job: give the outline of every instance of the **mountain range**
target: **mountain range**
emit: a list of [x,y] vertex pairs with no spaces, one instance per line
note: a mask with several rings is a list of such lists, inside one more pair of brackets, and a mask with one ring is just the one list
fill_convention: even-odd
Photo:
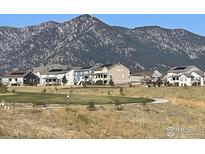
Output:
[[99,63],[107,64],[110,63],[121,63],[128,67],[134,71],[154,69],[166,70],[172,66],[183,65],[189,65],[193,64],[198,66],[203,69],[205,68],[205,37],[195,34],[184,29],[167,29],[157,26],[148,26],[132,28],[128,28],[116,26],[111,26],[92,16],[88,15],[82,15],[68,21],[61,23],[51,21],[36,25],[19,28],[14,27],[0,26],[0,73],[16,68],[25,69],[30,69],[39,65],[52,64],[76,65],[81,66],[90,66]]

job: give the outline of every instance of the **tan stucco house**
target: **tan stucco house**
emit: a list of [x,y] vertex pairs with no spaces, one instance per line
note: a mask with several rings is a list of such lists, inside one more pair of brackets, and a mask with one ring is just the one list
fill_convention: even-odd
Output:
[[109,81],[112,79],[115,85],[116,84],[126,84],[130,82],[130,72],[129,68],[128,68],[125,66],[121,64],[105,64],[107,65],[102,65],[95,69],[94,71],[94,75],[93,79],[94,83],[95,83],[100,80],[105,84],[109,84]]

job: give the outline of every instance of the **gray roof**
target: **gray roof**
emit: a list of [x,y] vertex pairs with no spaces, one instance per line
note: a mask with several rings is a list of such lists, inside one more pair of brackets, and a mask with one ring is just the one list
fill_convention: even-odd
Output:
[[191,73],[185,73],[181,75],[184,75],[189,78],[193,77],[195,76],[191,75]]
[[167,73],[182,73],[187,71],[194,67],[197,67],[193,65],[188,65],[186,66],[182,66],[172,67],[169,71],[168,69]]
[[77,70],[81,68],[77,66],[62,65],[56,64],[52,65],[40,66],[33,69],[33,73],[35,74],[39,72],[40,72],[40,74],[55,75],[63,73],[65,73],[70,72],[68,71],[75,69],[73,70]]
[[125,66],[124,65],[120,63],[115,63],[117,64],[107,64],[101,65],[97,65],[94,67],[93,67],[95,71],[101,71],[104,67],[108,69],[109,70],[116,66],[123,65],[121,66],[127,67]]
[[32,72],[28,70],[19,70],[15,71],[7,72],[3,77],[9,78],[8,77],[14,78],[23,77],[24,77],[28,75],[28,74]]
[[202,71],[192,71],[199,75],[203,77],[204,77],[204,72]]
[[158,71],[161,75],[162,76],[164,75],[159,71],[156,69],[152,70],[146,70],[138,72],[132,72],[131,75],[134,76],[148,76],[152,77],[152,75],[156,72],[154,71]]

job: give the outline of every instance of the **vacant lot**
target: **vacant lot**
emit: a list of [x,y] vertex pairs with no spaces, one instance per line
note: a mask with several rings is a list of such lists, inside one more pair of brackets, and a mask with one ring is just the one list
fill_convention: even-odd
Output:
[[[64,108],[58,109],[50,109],[42,110],[38,109],[7,111],[0,111],[0,136],[6,138],[78,138],[205,138],[205,109],[202,109],[189,107],[168,103],[166,104],[158,104],[138,105],[134,104],[124,105],[124,109],[121,111],[117,111],[113,109],[113,105],[103,105],[97,107],[97,111],[88,111],[85,106],[70,106],[69,109]],[[176,132],[174,136],[170,137],[167,134],[166,127],[187,128],[193,130],[190,132]]]
[[[0,136],[3,138],[205,138],[205,87],[185,87],[187,88],[175,87],[147,88],[143,87],[129,88],[111,88],[107,87],[95,88],[91,87],[85,88],[53,87],[9,87],[10,92],[9,95],[1,95],[0,97],[9,102],[17,101],[22,103],[36,101],[41,101],[49,103],[57,103],[66,104],[66,94],[71,95],[71,105],[67,108],[32,109],[19,109],[4,111],[6,110],[0,110]],[[159,104],[141,103],[144,101],[149,103],[149,99],[139,99],[141,98],[162,98],[169,99],[175,102],[177,104],[171,103]],[[83,105],[73,105],[76,104],[85,104],[91,101],[99,104],[96,111],[90,111]],[[132,103],[130,104],[123,104],[123,110],[119,111],[115,109],[113,104],[116,99],[122,103]],[[176,128],[175,132],[171,134],[172,136],[167,135],[167,127],[172,127]]]

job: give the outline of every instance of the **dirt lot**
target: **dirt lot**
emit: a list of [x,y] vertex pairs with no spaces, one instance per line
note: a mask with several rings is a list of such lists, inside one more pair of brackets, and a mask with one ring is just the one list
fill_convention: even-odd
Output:
[[[0,110],[0,134],[1,138],[205,138],[205,108],[199,108],[189,107],[182,105],[178,105],[170,103],[158,104],[140,105],[134,104],[124,105],[123,111],[116,111],[111,105],[97,106],[97,111],[88,111],[85,106],[71,106],[68,110],[67,108],[53,109],[19,109],[7,111]],[[181,130],[175,130],[171,137],[167,135],[167,127],[174,127]],[[188,131],[183,129],[189,129]]]

